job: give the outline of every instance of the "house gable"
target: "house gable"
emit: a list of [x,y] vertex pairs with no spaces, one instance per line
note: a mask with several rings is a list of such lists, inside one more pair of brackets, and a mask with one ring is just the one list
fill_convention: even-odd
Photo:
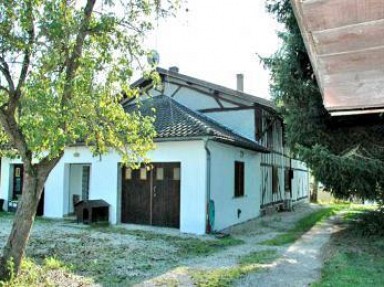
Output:
[[[281,202],[288,198],[294,199],[301,198],[297,194],[298,186],[308,181],[308,173],[305,168],[298,170],[292,162],[298,161],[290,157],[289,149],[284,146],[284,132],[283,121],[272,102],[262,98],[252,96],[248,94],[211,83],[172,71],[157,69],[163,80],[162,88],[153,93],[149,90],[151,95],[157,95],[162,94],[170,97],[194,111],[204,115],[214,120],[238,134],[268,149],[271,153],[261,154],[261,183],[260,190],[262,207],[273,203]],[[296,178],[285,179],[287,170],[292,174],[297,174]],[[292,182],[291,187],[284,182]],[[308,190],[302,186],[300,190]]]

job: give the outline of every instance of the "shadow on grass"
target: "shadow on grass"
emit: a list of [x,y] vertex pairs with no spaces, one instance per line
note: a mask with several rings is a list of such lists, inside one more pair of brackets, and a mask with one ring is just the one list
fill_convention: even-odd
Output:
[[339,286],[352,286],[356,287],[377,286],[383,286],[384,282],[383,276],[384,272],[384,236],[370,236],[364,235],[361,226],[361,220],[367,213],[359,211],[347,214],[346,218],[349,223],[347,227],[338,232],[333,235],[329,244],[326,250],[324,266],[322,270],[322,275],[320,280],[312,285],[316,287]]

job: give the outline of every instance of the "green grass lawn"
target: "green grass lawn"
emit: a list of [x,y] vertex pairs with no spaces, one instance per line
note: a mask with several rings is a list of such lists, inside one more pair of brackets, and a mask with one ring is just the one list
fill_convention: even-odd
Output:
[[0,212],[0,218],[13,218],[14,214],[15,213],[11,213],[3,211],[4,212]]
[[232,267],[228,268],[221,268],[208,270],[194,269],[190,269],[189,273],[193,279],[196,286],[199,287],[228,287],[232,286],[233,282],[238,279],[250,273],[255,272],[260,269],[260,264],[267,264],[272,262],[279,257],[276,250],[264,250],[263,251],[253,252],[246,255],[238,258],[238,264]]
[[360,215],[355,212],[345,215],[346,220],[350,220],[350,226],[334,235],[327,249],[326,259],[323,267],[321,280],[312,285],[315,287],[329,287],[333,286],[342,287],[347,287],[351,286],[356,287],[384,286],[384,237],[380,236],[364,236],[361,231],[361,227],[356,224],[356,220]]
[[322,221],[335,214],[339,211],[348,207],[345,205],[332,205],[331,207],[327,207],[316,211],[310,214],[298,221],[294,227],[286,232],[279,235],[269,240],[262,242],[261,244],[273,246],[279,246],[292,243],[298,239],[305,233],[311,229],[317,223]]
[[121,234],[134,236],[141,240],[150,241],[156,240],[160,240],[168,243],[173,246],[177,247],[179,256],[182,257],[201,256],[205,256],[213,253],[224,248],[237,245],[245,243],[241,240],[230,236],[210,240],[206,240],[200,239],[196,237],[188,237],[178,236],[163,234],[155,232],[138,230],[129,230],[123,227],[109,226],[105,227],[103,226],[99,227],[95,226],[91,229],[94,229],[100,232],[109,233],[117,233]]
[[59,286],[57,283],[53,282],[52,278],[56,278],[56,281],[60,277],[66,281],[67,284],[69,280],[73,283],[77,283],[73,286],[87,286],[95,284],[92,279],[83,277],[78,277],[74,279],[68,279],[74,276],[71,272],[72,266],[67,266],[60,261],[52,257],[49,257],[44,260],[41,265],[36,264],[33,260],[27,258],[23,260],[19,276],[15,276],[14,274],[11,274],[11,280],[5,282],[0,280],[0,287],[44,287]]

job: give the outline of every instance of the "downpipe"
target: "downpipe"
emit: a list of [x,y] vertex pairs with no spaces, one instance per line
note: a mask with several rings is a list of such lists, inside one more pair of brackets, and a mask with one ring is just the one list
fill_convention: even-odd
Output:
[[207,156],[206,159],[206,196],[207,196],[206,201],[207,199],[206,206],[206,233],[208,234],[212,232],[212,227],[210,223],[210,205],[211,197],[210,199],[211,191],[211,152],[208,147],[208,145],[209,139],[208,138],[204,139],[205,144],[204,147],[206,151]]

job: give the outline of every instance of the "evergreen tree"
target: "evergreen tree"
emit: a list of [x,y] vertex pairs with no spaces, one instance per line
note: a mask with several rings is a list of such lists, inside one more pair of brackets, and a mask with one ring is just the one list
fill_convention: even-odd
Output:
[[345,198],[354,195],[367,199],[383,199],[381,188],[383,186],[384,130],[381,123],[382,119],[378,115],[374,124],[370,123],[365,117],[361,116],[361,121],[356,124],[356,118],[331,118],[323,106],[321,94],[291,5],[290,0],[268,0],[266,6],[268,11],[276,17],[278,21],[283,24],[285,29],[278,34],[282,41],[282,47],[271,57],[262,59],[266,67],[270,69],[272,77],[271,92],[273,99],[279,108],[284,120],[287,141],[293,152],[308,164],[317,180],[323,183],[336,197]]

